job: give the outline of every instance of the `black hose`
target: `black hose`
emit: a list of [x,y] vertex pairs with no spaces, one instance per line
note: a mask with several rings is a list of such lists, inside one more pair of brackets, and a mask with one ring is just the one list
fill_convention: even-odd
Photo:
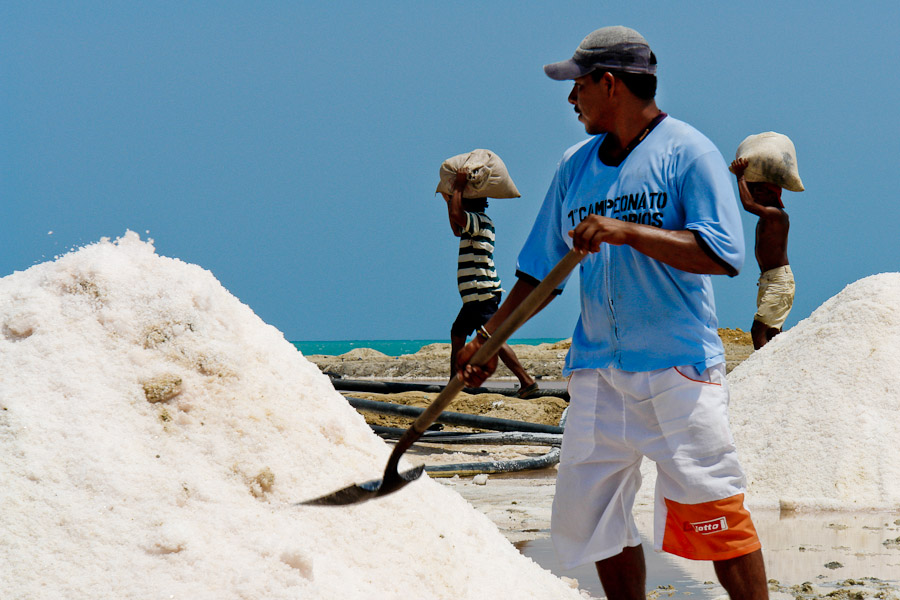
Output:
[[556,464],[559,460],[560,449],[555,447],[545,454],[534,458],[500,461],[493,461],[426,466],[425,471],[433,477],[451,477],[455,475],[466,476],[481,474],[490,474],[514,472],[523,470],[544,468]]
[[[336,390],[341,391],[379,393],[389,394],[410,391],[417,391],[429,393],[440,393],[445,386],[440,384],[431,384],[419,383],[355,380],[332,377],[331,381]],[[491,393],[514,397],[518,394],[518,389],[508,388],[496,388],[480,387],[478,388],[464,388],[464,392],[471,394],[480,394]],[[569,401],[569,396],[566,388],[541,388],[529,397],[557,397]]]
[[[435,420],[440,423],[499,431],[563,434],[563,427],[504,419],[486,417],[477,415],[445,411]],[[359,410],[417,418],[425,409],[417,407],[357,398],[347,397],[348,402],[355,408]]]
[[[509,445],[560,446],[562,439],[562,434],[523,432],[518,431],[514,432],[469,433],[451,432],[437,432],[427,431],[420,437],[419,442],[441,444]],[[404,433],[404,429],[374,425],[370,425],[371,429],[383,439],[397,439]]]

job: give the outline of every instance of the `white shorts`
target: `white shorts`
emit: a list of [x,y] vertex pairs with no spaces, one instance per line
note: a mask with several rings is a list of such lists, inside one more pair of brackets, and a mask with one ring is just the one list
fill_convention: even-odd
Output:
[[654,526],[654,549],[697,560],[724,560],[749,553],[761,547],[748,511],[743,506],[745,479],[736,454],[727,416],[728,394],[724,365],[714,365],[701,374],[692,365],[638,373],[609,369],[587,369],[574,372],[569,381],[570,404],[563,441],[551,522],[552,539],[562,566],[566,569],[618,555],[625,547],[642,543],[631,511],[641,482],[640,465],[644,455],[657,463]]

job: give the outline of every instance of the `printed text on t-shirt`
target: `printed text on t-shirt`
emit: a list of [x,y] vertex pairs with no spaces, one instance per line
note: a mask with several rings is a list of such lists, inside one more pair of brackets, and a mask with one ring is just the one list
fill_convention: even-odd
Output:
[[620,220],[662,227],[662,210],[667,204],[667,192],[641,192],[633,194],[629,194],[594,202],[569,211],[568,216],[573,227],[582,221],[590,215],[606,216]]

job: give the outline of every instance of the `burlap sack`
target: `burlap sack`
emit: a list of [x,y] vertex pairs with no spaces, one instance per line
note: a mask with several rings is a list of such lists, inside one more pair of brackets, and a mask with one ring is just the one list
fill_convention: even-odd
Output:
[[457,172],[464,167],[467,169],[467,183],[462,196],[468,198],[516,198],[521,196],[500,157],[489,150],[477,149],[470,152],[451,157],[445,160],[440,167],[440,181],[435,192],[452,193],[452,188]]
[[744,174],[745,180],[749,182],[768,182],[794,192],[804,191],[804,187],[798,172],[795,148],[791,140],[785,135],[774,132],[766,132],[749,136],[739,145],[735,157],[748,159],[749,164]]

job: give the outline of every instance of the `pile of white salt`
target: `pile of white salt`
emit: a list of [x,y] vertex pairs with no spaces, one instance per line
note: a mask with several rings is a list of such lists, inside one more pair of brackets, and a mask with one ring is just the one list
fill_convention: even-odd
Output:
[[0,538],[0,587],[7,598],[357,599],[366,598],[580,598],[582,594],[520,554],[504,539],[493,524],[455,493],[425,477],[391,496],[352,507],[300,507],[293,505],[352,483],[380,477],[390,450],[314,367],[274,328],[265,324],[200,267],[156,255],[152,245],[130,232],[115,242],[104,241],[0,279]]
[[731,391],[730,418],[741,461],[748,475],[748,498],[751,505],[847,510],[900,509],[900,294],[900,273],[885,273],[858,280],[821,305],[811,315],[773,340],[728,374]]

